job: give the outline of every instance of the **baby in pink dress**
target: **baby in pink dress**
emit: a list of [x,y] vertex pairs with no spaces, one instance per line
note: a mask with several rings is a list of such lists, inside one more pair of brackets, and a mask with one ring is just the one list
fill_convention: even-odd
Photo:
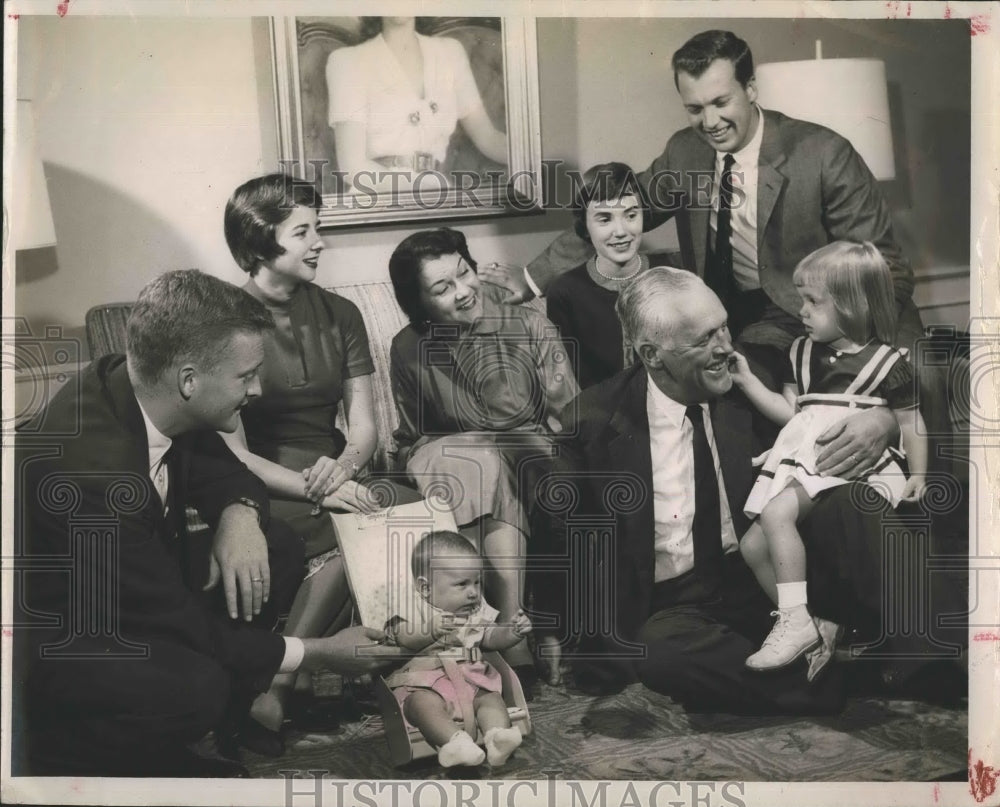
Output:
[[[496,625],[497,611],[482,599],[482,558],[470,541],[458,533],[443,531],[429,534],[414,548],[411,565],[419,598],[412,618],[395,615],[387,626],[387,640],[421,653],[385,679],[401,706],[406,723],[416,727],[437,750],[441,766],[477,765],[486,760],[492,766],[502,765],[523,741],[519,729],[512,727],[502,693],[500,673],[481,658],[481,650],[503,650],[519,642],[531,629],[530,619],[519,610],[509,625]],[[485,752],[455,720],[462,720],[466,726],[477,725],[483,736]]]

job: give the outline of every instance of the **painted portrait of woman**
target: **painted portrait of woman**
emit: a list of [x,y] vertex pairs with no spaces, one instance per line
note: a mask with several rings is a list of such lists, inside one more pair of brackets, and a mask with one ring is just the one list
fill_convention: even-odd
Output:
[[502,41],[499,18],[391,17],[302,18],[296,20],[305,160],[326,160],[326,171],[334,176],[332,192],[348,194],[411,190],[416,182],[423,187],[460,184],[455,172],[470,172],[503,183],[508,161]]

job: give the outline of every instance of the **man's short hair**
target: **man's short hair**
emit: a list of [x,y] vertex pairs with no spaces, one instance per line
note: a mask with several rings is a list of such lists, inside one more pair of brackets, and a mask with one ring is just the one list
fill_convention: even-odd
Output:
[[222,351],[234,335],[241,332],[257,334],[274,329],[274,321],[267,309],[260,301],[236,286],[196,270],[179,270],[165,273],[152,281],[141,291],[127,321],[127,354],[130,368],[135,372],[139,382],[149,385],[157,383],[168,369],[181,360],[191,360],[203,368],[215,367]]
[[276,241],[277,228],[290,216],[295,207],[302,206],[319,211],[322,200],[320,193],[314,185],[286,174],[274,173],[248,180],[234,191],[226,206],[224,216],[224,234],[231,253],[239,266],[252,277],[256,274],[261,263],[272,260],[286,251]]
[[678,84],[678,74],[682,72],[696,78],[702,75],[715,60],[724,59],[733,63],[737,80],[744,88],[754,75],[753,57],[748,44],[730,31],[716,30],[708,30],[700,33],[692,37],[673,54],[672,63],[674,74],[675,88]]
[[655,328],[662,334],[671,334],[674,325],[663,313],[670,308],[670,301],[681,293],[697,285],[704,285],[702,280],[695,274],[687,270],[666,266],[658,266],[641,273],[622,289],[616,302],[616,311],[621,322],[624,336],[629,343],[634,345],[650,336],[650,331]]

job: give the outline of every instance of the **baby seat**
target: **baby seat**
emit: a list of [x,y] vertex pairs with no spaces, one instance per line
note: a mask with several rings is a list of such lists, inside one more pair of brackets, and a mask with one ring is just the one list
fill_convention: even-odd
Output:
[[[456,530],[454,519],[446,506],[432,499],[410,504],[397,505],[371,515],[332,514],[350,587],[354,595],[362,625],[382,631],[391,616],[412,612],[411,605],[416,595],[410,564],[412,549],[431,530]],[[437,751],[425,740],[419,730],[407,728],[400,706],[383,677],[377,677],[375,687],[382,714],[391,760],[397,767],[414,760],[436,755]],[[507,706],[511,724],[525,736],[531,733],[530,716],[519,680],[498,652],[485,650],[481,656],[499,672],[502,682],[502,695]],[[463,728],[481,745],[482,739],[476,725],[466,725],[459,719],[455,728]]]

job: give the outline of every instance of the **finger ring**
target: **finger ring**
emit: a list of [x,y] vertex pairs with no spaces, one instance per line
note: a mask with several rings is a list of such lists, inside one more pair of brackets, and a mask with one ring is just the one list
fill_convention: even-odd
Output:
[[263,578],[259,577],[252,577],[250,582],[263,582]]

